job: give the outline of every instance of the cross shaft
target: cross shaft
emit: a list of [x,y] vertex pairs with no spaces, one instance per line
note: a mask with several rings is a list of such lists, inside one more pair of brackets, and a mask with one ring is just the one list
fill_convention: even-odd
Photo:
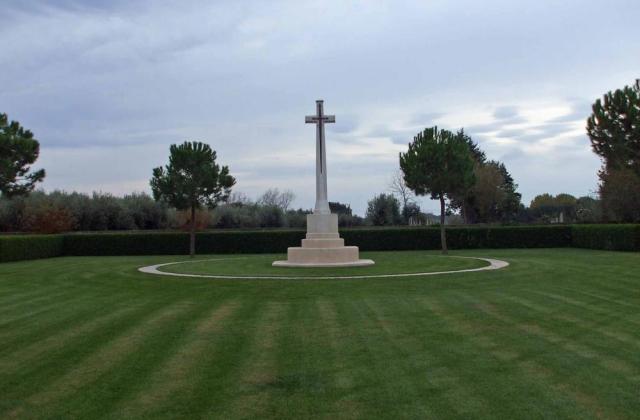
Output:
[[313,213],[330,213],[327,197],[326,159],[325,135],[324,126],[325,123],[335,123],[335,115],[325,115],[323,108],[323,100],[316,100],[316,115],[308,116],[305,117],[305,123],[311,123],[316,124],[316,205]]

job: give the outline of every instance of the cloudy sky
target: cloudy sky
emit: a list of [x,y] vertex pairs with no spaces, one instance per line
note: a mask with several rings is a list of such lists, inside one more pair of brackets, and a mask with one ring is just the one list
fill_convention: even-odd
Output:
[[[145,1],[3,0],[0,10],[0,110],[33,131],[42,144],[38,166],[47,169],[46,190],[104,191],[120,195],[135,191],[147,191],[152,168],[166,163],[169,144],[196,139],[210,143],[238,180],[236,189],[253,198],[270,186],[294,191],[297,206],[311,208],[314,200],[314,127],[304,124],[304,115],[314,113],[314,99],[324,98],[326,111],[337,116],[327,132],[329,199],[349,203],[361,215],[370,196],[385,191],[398,164],[398,155],[417,132],[431,124],[454,130],[463,127],[492,159],[503,160],[513,175],[526,203],[542,192],[586,195],[596,190],[599,161],[590,150],[584,127],[591,103],[605,92],[631,83],[640,76],[640,1],[581,1],[405,0],[383,1]],[[425,199],[423,209],[436,212],[437,206]]]

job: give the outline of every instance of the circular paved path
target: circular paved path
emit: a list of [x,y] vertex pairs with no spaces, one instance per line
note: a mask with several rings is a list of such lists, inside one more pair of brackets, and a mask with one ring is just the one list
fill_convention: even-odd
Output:
[[509,266],[508,262],[500,260],[488,258],[472,257],[452,256],[452,258],[463,258],[481,260],[489,263],[489,265],[480,268],[435,272],[413,273],[362,275],[338,276],[247,276],[203,274],[174,273],[170,272],[160,271],[159,268],[172,265],[195,262],[214,261],[223,261],[244,259],[243,257],[229,258],[221,258],[189,261],[172,262],[141,267],[137,270],[144,273],[167,276],[180,277],[205,278],[222,279],[321,279],[357,279],[380,278],[407,277],[423,276],[447,274],[483,271],[500,269]]

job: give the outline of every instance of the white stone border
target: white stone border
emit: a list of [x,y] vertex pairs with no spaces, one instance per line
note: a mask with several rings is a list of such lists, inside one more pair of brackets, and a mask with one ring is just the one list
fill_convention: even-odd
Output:
[[149,274],[178,277],[204,278],[223,279],[251,279],[296,280],[309,279],[307,280],[330,279],[358,279],[381,278],[410,277],[459,273],[495,270],[507,267],[509,263],[505,261],[490,258],[455,256],[450,256],[454,258],[461,258],[481,260],[489,263],[488,266],[478,268],[436,272],[393,274],[359,275],[343,276],[248,276],[218,275],[177,273],[167,272],[158,270],[158,268],[172,265],[195,262],[237,260],[249,258],[250,257],[220,258],[197,260],[191,260],[165,263],[142,267],[137,270],[141,272]]

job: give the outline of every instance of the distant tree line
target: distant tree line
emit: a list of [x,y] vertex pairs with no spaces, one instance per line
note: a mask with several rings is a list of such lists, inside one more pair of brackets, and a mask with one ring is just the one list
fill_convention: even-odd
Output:
[[[34,191],[30,195],[0,198],[0,232],[13,232],[53,233],[67,231],[189,229],[190,212],[177,210],[160,201],[156,201],[148,194],[136,193],[118,197],[105,193],[82,194],[57,191],[49,193]],[[312,213],[311,209],[289,208],[295,196],[292,192],[269,189],[253,201],[241,193],[232,193],[228,201],[212,209],[201,208],[195,212],[195,221],[197,229],[270,228],[280,228],[284,227],[305,229],[306,225],[306,215]],[[590,196],[577,197],[567,194],[542,194],[535,197],[528,207],[521,204],[514,219],[506,224],[521,223],[599,223],[607,220],[602,200]],[[331,212],[338,214],[340,227],[411,225],[421,225],[436,224],[440,222],[439,215],[422,212],[416,202],[410,202],[403,206],[401,200],[391,193],[381,193],[369,200],[364,218],[353,214],[350,204],[330,202]],[[465,224],[464,219],[458,214],[450,213],[446,215],[446,224]]]
[[[306,229],[306,216],[311,213],[312,209],[294,209],[290,208],[295,196],[291,191],[280,191],[275,188],[269,189],[254,201],[242,194],[232,194],[228,202],[218,207],[212,214],[213,226],[219,228],[270,228],[285,227]],[[350,205],[337,202],[329,202],[332,213],[337,213],[340,227],[362,226],[366,223],[365,219],[353,214]]]
[[[387,189],[369,199],[364,217],[353,214],[349,204],[330,202],[331,212],[338,213],[340,227],[368,225],[383,226],[393,225],[510,223],[563,223],[640,222],[640,80],[633,85],[607,93],[594,103],[586,127],[593,151],[602,159],[597,197],[575,197],[569,194],[542,194],[535,197],[527,208],[522,202],[517,185],[503,162],[487,159],[486,155],[464,131],[452,132],[434,127],[426,129],[416,135],[405,153],[400,154],[400,166]],[[38,232],[87,231],[145,229],[189,229],[192,233],[201,228],[304,228],[310,209],[291,209],[295,196],[291,191],[268,190],[255,200],[230,191],[235,182],[227,167],[215,164],[216,153],[205,143],[189,142],[172,146],[169,165],[155,169],[151,183],[154,198],[144,193],[116,197],[105,193],[84,194],[56,191],[49,193],[32,190],[45,178],[45,171],[31,169],[39,155],[39,143],[31,132],[0,113],[0,231]],[[427,196],[440,202],[440,215],[423,212],[416,201],[416,196]]]
[[0,200],[0,230],[42,233],[52,233],[68,231],[91,231],[145,229],[163,229],[175,226],[178,219],[176,213],[165,204],[157,202],[147,194],[132,194],[121,197],[103,193],[84,194],[75,192],[71,193],[56,191],[49,193],[35,191],[28,195],[9,198],[3,196]]
[[[72,231],[143,230],[172,229],[191,229],[191,209],[178,210],[144,193],[136,193],[119,197],[106,193],[87,194],[75,192],[70,193],[61,191],[46,193],[42,191],[35,191],[29,194],[12,197],[0,196],[0,232],[54,233]],[[196,209],[194,220],[196,229],[235,228],[306,228],[306,214],[312,213],[310,209],[290,209],[291,203],[296,196],[290,191],[280,191],[276,189],[269,189],[254,201],[240,193],[232,193],[227,202],[219,205],[213,209],[204,208]],[[365,219],[353,214],[350,205],[331,201],[330,205],[333,212],[338,214],[341,227],[361,226],[367,223]]]
[[547,193],[536,196],[531,202],[529,208],[522,209],[520,213],[521,222],[556,223],[595,223],[603,221],[603,214],[601,201],[593,197],[585,196],[576,198],[572,195],[564,193],[553,196]]

